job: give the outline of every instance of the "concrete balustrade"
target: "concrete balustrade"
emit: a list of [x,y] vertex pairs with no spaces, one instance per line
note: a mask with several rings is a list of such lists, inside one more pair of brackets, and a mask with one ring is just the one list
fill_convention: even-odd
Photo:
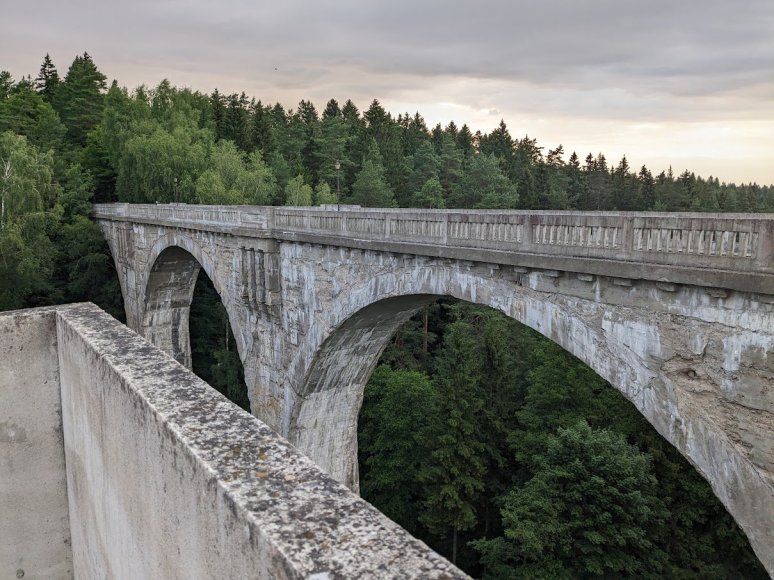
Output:
[[242,236],[327,244],[332,242],[345,247],[382,250],[597,274],[609,272],[611,261],[616,263],[622,277],[720,287],[774,294],[774,216],[758,214],[651,213],[623,212],[539,212],[492,210],[440,210],[343,208],[339,211],[333,209],[239,206],[101,204],[94,207],[96,219],[165,225],[185,224],[186,228],[236,233]]

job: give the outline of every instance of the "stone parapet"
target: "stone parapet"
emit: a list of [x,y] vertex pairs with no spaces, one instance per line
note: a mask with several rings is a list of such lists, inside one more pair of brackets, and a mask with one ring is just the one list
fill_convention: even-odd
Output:
[[762,214],[657,213],[639,212],[540,212],[493,210],[438,210],[341,208],[337,209],[241,206],[101,204],[95,206],[94,217],[99,220],[135,222],[237,234],[243,236],[295,241],[514,265],[602,275],[615,271],[622,277],[724,288],[774,295],[774,216]]

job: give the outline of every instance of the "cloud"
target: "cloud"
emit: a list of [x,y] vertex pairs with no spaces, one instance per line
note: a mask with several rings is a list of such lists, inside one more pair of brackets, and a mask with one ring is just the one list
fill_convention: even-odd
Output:
[[[237,0],[216,4],[208,0],[137,0],[129,4],[115,0],[58,2],[44,0],[34,3],[7,3],[0,26],[0,68],[9,68],[15,76],[36,72],[45,51],[51,52],[62,73],[74,55],[88,49],[106,75],[130,86],[167,79],[208,92],[217,86],[222,92],[244,91],[266,102],[280,101],[289,108],[304,97],[322,106],[329,98],[352,99],[363,108],[375,97],[396,112],[418,110],[426,116],[459,113],[456,123],[467,122],[486,132],[503,117],[516,132],[557,133],[563,127],[580,126],[627,127],[650,124],[677,130],[700,123],[719,123],[731,126],[774,119],[774,78],[771,59],[774,54],[774,4],[769,0],[749,0],[743,4],[717,0],[667,0],[510,1],[450,2],[443,0],[377,2],[344,0],[333,3],[289,0],[273,3]],[[750,139],[749,131],[739,129],[733,138]]]

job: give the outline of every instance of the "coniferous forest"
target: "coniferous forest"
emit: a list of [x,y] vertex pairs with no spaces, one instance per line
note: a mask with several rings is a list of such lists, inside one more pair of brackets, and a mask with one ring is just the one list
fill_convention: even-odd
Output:
[[[485,135],[453,122],[428,128],[419,112],[392,116],[375,100],[362,111],[354,102],[330,100],[321,111],[303,99],[294,110],[239,94],[204,93],[162,84],[128,90],[107,79],[86,52],[60,73],[47,54],[37,75],[16,79],[0,71],[0,310],[89,300],[123,320],[122,299],[111,256],[99,230],[88,218],[92,202],[300,205],[341,202],[374,207],[551,209],[646,211],[774,212],[774,186],[724,182],[683,169],[631,167],[627,159],[607,160],[603,154],[543,149],[534,138],[514,135],[504,122]],[[359,424],[361,491],[380,510],[474,576],[490,578],[662,577],[683,578],[766,578],[766,574],[736,524],[693,468],[655,432],[624,397],[578,360],[538,334],[493,310],[442,298],[412,319],[393,338],[367,386]],[[241,365],[225,311],[209,279],[201,273],[190,311],[194,371],[240,406],[249,408]]]

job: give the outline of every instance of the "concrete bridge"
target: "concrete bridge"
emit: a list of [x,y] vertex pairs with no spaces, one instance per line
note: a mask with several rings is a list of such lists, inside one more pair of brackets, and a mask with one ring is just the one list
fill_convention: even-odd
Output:
[[618,388],[702,474],[748,536],[755,551],[771,574],[774,566],[774,216],[739,214],[687,214],[402,210],[362,209],[110,204],[95,206],[94,216],[103,229],[116,262],[130,326],[179,361],[190,366],[189,309],[196,277],[202,267],[216,288],[227,311],[243,364],[253,413],[294,444],[334,477],[357,491],[356,424],[364,386],[388,339],[415,311],[442,295],[494,307],[558,343]]

